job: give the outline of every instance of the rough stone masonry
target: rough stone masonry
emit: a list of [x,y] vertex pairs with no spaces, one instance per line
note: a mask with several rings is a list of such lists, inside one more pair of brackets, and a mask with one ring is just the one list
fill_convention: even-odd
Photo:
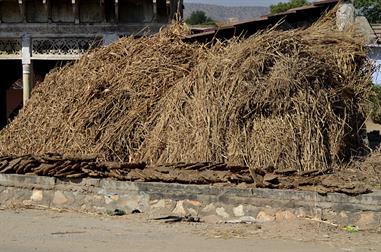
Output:
[[117,209],[121,209],[128,213],[135,211],[144,212],[153,217],[168,215],[175,215],[182,216],[189,215],[200,217],[203,222],[218,222],[248,220],[259,222],[290,220],[298,218],[315,218],[319,220],[328,221],[342,226],[355,225],[362,229],[381,229],[381,191],[353,197],[342,194],[330,193],[324,196],[314,192],[308,192],[288,190],[254,189],[244,189],[203,185],[188,185],[139,182],[124,182],[107,179],[92,179],[62,180],[50,177],[0,174],[0,206],[5,207],[18,205],[25,206],[41,206],[51,208],[68,209],[98,213],[104,213]]

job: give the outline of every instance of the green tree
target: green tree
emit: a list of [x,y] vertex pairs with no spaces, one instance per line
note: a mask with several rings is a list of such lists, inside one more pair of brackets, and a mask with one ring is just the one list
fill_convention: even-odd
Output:
[[206,13],[203,11],[199,11],[193,11],[188,19],[186,19],[186,23],[191,25],[206,24],[213,24],[214,22],[211,18],[207,17]]
[[273,5],[270,6],[271,12],[272,13],[274,14],[284,12],[290,9],[299,7],[307,5],[309,5],[309,2],[306,0],[290,0],[287,2],[281,2],[277,4]]
[[354,5],[361,15],[363,15],[370,21],[368,22],[374,23],[381,22],[381,1],[379,0],[354,0]]

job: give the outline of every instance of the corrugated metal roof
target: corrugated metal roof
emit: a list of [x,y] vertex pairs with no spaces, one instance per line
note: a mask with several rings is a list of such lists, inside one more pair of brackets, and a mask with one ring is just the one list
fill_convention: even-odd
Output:
[[297,8],[291,9],[285,12],[275,14],[271,14],[254,19],[250,20],[247,20],[229,24],[225,26],[219,27],[214,30],[199,33],[188,36],[185,40],[188,41],[210,41],[213,37],[226,38],[230,38],[235,35],[245,34],[249,35],[253,34],[259,30],[268,28],[268,27],[276,24],[282,20],[286,23],[290,25],[295,24],[298,26],[298,22],[309,19],[316,21],[326,11],[333,8],[341,0],[325,0],[321,1],[314,2],[309,5]]
[[373,31],[374,29],[375,34],[378,38],[378,42],[381,43],[381,23],[377,24],[371,24]]

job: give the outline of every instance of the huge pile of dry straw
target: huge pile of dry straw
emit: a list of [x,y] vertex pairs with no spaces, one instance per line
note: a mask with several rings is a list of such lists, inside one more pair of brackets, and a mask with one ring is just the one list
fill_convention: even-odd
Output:
[[326,169],[342,162],[360,145],[358,133],[365,116],[364,110],[370,90],[371,68],[361,41],[350,32],[340,33],[334,30],[331,21],[324,20],[305,30],[280,31],[270,30],[243,40],[238,39],[206,46],[184,43],[176,32],[179,26],[150,37],[137,39],[125,38],[110,46],[91,52],[72,65],[53,72],[34,90],[32,98],[17,118],[0,133],[0,154],[18,154],[54,152],[72,154],[99,154],[103,160],[161,163],[208,161],[247,165],[252,168],[274,167],[278,169],[295,168],[301,170]]

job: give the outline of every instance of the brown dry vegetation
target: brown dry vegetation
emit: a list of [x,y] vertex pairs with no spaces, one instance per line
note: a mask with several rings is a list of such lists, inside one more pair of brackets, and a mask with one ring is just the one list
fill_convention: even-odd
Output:
[[35,89],[31,100],[16,119],[0,133],[0,154],[41,154],[49,152],[72,154],[98,154],[103,160],[118,161],[146,162],[150,164],[207,161],[228,163],[232,165],[244,165],[253,169],[273,167],[280,170],[294,168],[300,171],[313,170],[326,170],[349,159],[356,149],[361,147],[358,132],[365,118],[367,100],[371,89],[371,71],[361,39],[355,37],[352,32],[340,33],[332,29],[333,25],[328,18],[306,29],[287,31],[267,31],[243,40],[236,39],[207,46],[183,43],[179,34],[184,34],[179,25],[153,36],[139,39],[125,38],[110,46],[91,52],[72,65],[50,73],[44,82]]

